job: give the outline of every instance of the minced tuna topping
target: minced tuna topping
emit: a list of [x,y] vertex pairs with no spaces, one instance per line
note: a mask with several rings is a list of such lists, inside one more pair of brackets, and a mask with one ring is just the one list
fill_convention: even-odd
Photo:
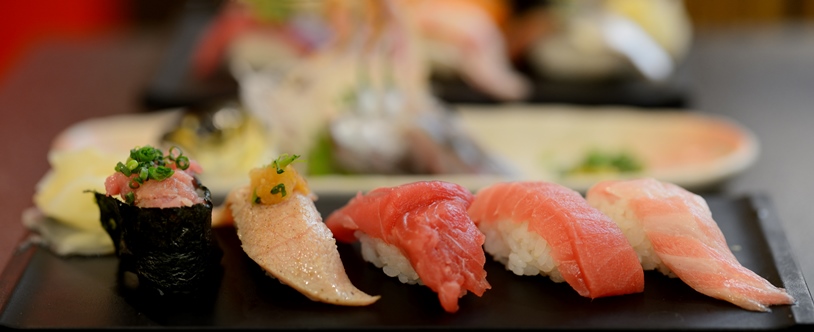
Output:
[[191,161],[176,147],[171,148],[166,157],[161,150],[149,146],[132,148],[129,156],[125,162],[119,162],[116,167],[116,172],[108,177],[105,181],[106,195],[111,196],[118,195],[127,203],[140,207],[156,207],[160,208],[188,206],[205,202],[196,190],[194,175],[202,173],[202,167],[195,161]]

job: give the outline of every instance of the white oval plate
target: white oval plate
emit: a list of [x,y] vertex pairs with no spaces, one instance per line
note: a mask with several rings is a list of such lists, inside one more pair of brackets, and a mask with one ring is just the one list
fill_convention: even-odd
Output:
[[[599,180],[630,177],[652,177],[691,189],[704,189],[743,171],[755,162],[759,154],[759,144],[755,134],[732,119],[691,110],[665,109],[656,110],[621,107],[598,107],[511,105],[496,106],[463,106],[459,108],[462,119],[474,137],[483,147],[516,166],[525,179],[553,181],[583,192]],[[627,153],[643,163],[643,169],[639,172],[627,174],[616,173],[569,175],[561,171],[579,164],[593,149],[610,154]]]

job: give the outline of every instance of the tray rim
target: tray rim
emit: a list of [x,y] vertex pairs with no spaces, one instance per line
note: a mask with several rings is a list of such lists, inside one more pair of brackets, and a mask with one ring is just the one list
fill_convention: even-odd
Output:
[[26,229],[15,247],[9,260],[0,274],[0,314],[4,313],[7,305],[11,299],[23,275],[28,267],[28,265],[38,246],[31,244],[27,244],[27,239],[34,233],[30,230]]
[[[814,303],[810,289],[807,284],[780,221],[772,206],[770,197],[763,192],[742,197],[750,200],[750,206],[754,208],[756,217],[762,230],[763,236],[766,240],[780,277],[786,288],[797,301],[796,305],[791,306],[791,310],[794,314],[794,318],[799,326],[814,325]],[[801,291],[808,290],[808,292]]]

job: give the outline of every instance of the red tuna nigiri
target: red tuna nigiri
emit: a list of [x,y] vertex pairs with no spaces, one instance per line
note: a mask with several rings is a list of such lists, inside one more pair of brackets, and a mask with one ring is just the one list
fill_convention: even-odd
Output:
[[389,276],[398,276],[403,283],[422,283],[438,294],[440,303],[446,312],[455,312],[459,309],[458,300],[469,291],[480,297],[490,286],[486,280],[485,257],[482,247],[485,238],[466,213],[473,199],[472,193],[460,185],[441,181],[421,181],[393,187],[377,188],[364,195],[360,193],[341,208],[330,214],[326,220],[326,224],[339,242],[351,243],[361,240],[364,259],[382,268]]
[[546,275],[556,282],[565,281],[584,297],[594,298],[643,292],[644,286],[644,274],[635,252],[620,229],[610,218],[588,204],[578,192],[555,183],[529,181],[496,183],[480,190],[468,211],[474,222],[486,235],[485,250],[517,275]]

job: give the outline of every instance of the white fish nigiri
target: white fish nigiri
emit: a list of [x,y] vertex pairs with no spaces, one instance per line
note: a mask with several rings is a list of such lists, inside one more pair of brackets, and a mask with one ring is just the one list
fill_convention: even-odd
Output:
[[708,296],[729,302],[747,310],[758,311],[770,311],[769,306],[793,304],[795,300],[782,288],[778,288],[762,277],[740,264],[730,249],[705,200],[700,196],[672,183],[659,181],[651,178],[628,180],[609,180],[596,183],[586,192],[586,199],[590,204],[609,216],[619,225],[636,251],[645,270],[657,269],[666,275],[677,277],[697,291]]

